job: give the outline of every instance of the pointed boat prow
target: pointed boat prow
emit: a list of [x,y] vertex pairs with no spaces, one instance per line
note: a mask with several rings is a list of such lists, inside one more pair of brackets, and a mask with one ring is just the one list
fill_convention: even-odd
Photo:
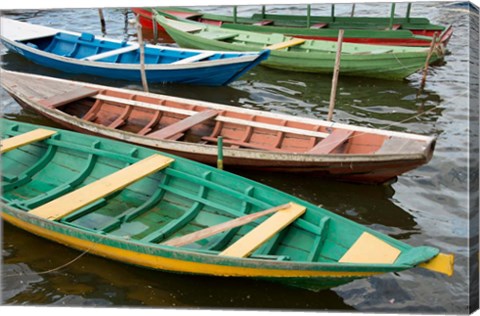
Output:
[[444,274],[448,276],[452,276],[453,275],[454,267],[454,255],[452,254],[448,254],[440,253],[435,257],[433,258],[429,261],[421,264],[418,266],[431,271],[438,272]]

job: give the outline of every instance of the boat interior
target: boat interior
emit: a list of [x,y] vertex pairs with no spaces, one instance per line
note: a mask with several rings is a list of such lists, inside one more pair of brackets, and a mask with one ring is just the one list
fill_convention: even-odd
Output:
[[392,138],[388,136],[337,128],[329,128],[329,124],[316,124],[267,116],[257,115],[242,111],[216,109],[192,103],[174,101],[155,97],[110,90],[100,91],[88,88],[80,88],[39,102],[44,106],[56,109],[68,115],[109,128],[155,139],[215,145],[221,135],[224,147],[254,149],[281,152],[317,154],[371,154],[377,152],[386,143],[394,141],[398,144],[411,141],[408,139]]
[[[82,139],[72,134],[60,134],[36,130],[26,133],[13,124],[1,134],[11,143],[2,142],[4,173],[2,177],[3,203],[47,219],[57,221],[68,226],[117,238],[151,244],[163,243],[173,245],[175,239],[200,232],[215,225],[228,223],[234,219],[273,208],[270,213],[282,210],[267,218],[259,218],[201,239],[189,239],[180,246],[202,253],[244,257],[249,256],[255,259],[318,262],[337,262],[347,255],[352,246],[362,233],[361,227],[335,224],[337,220],[320,212],[305,211],[305,207],[291,202],[288,196],[274,193],[268,188],[257,185],[250,181],[224,176],[221,171],[180,159],[174,159],[127,144],[106,142],[96,138]],[[249,240],[247,236],[254,232],[258,244],[248,242],[247,250],[239,245]]]
[[[140,63],[140,50],[138,44],[134,44],[125,42],[116,42],[95,38],[94,34],[84,33],[77,35],[60,32],[52,36],[43,37],[21,41],[24,45],[60,56],[69,57],[74,59],[90,61],[98,61],[110,63],[129,64],[136,64]],[[199,61],[213,60],[229,58],[242,56],[242,53],[221,53],[181,50],[164,47],[150,45],[145,47],[145,64],[181,64]]]

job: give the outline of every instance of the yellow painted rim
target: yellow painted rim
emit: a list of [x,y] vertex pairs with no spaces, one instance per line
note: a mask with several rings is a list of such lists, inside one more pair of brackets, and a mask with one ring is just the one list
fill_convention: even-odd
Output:
[[178,272],[210,275],[217,276],[258,277],[308,277],[320,277],[329,278],[352,277],[366,277],[385,272],[353,272],[331,271],[294,270],[276,269],[254,268],[245,267],[229,266],[180,260],[151,255],[105,245],[58,233],[21,220],[15,217],[2,212],[2,217],[8,222],[31,233],[70,247],[107,258],[126,263],[160,270]]

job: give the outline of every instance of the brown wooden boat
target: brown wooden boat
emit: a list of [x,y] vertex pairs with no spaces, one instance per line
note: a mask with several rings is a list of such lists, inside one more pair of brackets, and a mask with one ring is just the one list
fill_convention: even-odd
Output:
[[432,157],[435,141],[435,137],[360,127],[314,119],[240,108],[200,101],[46,77],[2,70],[1,75],[2,86],[22,105],[31,109],[68,128],[78,131],[125,141],[136,144],[155,148],[209,164],[215,164],[217,160],[217,140],[220,135],[223,140],[223,162],[226,167],[244,167],[283,172],[301,172],[357,182],[382,183],[428,162]]

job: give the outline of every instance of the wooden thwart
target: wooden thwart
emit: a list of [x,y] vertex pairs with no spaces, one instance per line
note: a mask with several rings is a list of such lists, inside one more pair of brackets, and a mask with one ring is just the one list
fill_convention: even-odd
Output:
[[146,135],[146,136],[161,139],[167,139],[173,136],[183,132],[191,128],[196,125],[201,123],[218,115],[219,112],[214,110],[204,110],[206,111],[199,112],[193,115],[175,123],[155,132]]
[[212,236],[222,232],[228,230],[232,229],[236,227],[242,226],[264,216],[290,207],[290,204],[286,204],[275,207],[262,211],[240,217],[226,222],[203,229],[183,236],[166,241],[161,245],[165,245],[179,247],[190,244],[195,242]]
[[50,98],[44,99],[39,101],[40,104],[45,106],[49,108],[56,108],[71,102],[95,95],[99,93],[99,90],[85,87],[80,87],[69,91],[62,94],[56,95]]
[[139,44],[133,44],[128,46],[127,46],[117,49],[98,54],[90,56],[83,58],[83,60],[94,61],[109,57],[116,55],[122,54],[128,52],[135,50],[139,48]]
[[51,136],[57,132],[55,131],[44,129],[35,129],[35,130],[6,139],[2,140],[0,143],[1,144],[0,153],[4,153],[17,148],[23,146],[45,139]]
[[179,60],[170,64],[173,64],[171,65],[187,64],[202,60],[203,59],[207,58],[215,54],[215,52],[204,52],[190,57]]
[[341,145],[347,141],[354,132],[351,130],[347,130],[335,129],[331,134],[321,141],[315,146],[310,150],[309,149],[308,153],[313,154],[328,154],[332,152]]
[[173,159],[162,155],[155,154],[136,163],[107,176],[43,205],[32,210],[29,213],[51,220],[56,220],[69,214],[112,193],[116,192],[141,179],[169,166],[173,161]]
[[295,46],[302,44],[306,41],[305,39],[295,38],[292,39],[284,42],[274,44],[266,47],[265,48],[272,50],[278,50],[290,47]]
[[357,263],[380,264],[393,264],[401,252],[401,251],[367,232],[363,232],[361,236],[355,242],[342,257],[338,262],[343,263]]
[[258,226],[252,230],[222,252],[218,255],[224,256],[239,257],[246,257],[249,255],[276,234],[298,218],[306,211],[306,207],[294,203],[290,203],[289,207],[278,212],[263,222]]

